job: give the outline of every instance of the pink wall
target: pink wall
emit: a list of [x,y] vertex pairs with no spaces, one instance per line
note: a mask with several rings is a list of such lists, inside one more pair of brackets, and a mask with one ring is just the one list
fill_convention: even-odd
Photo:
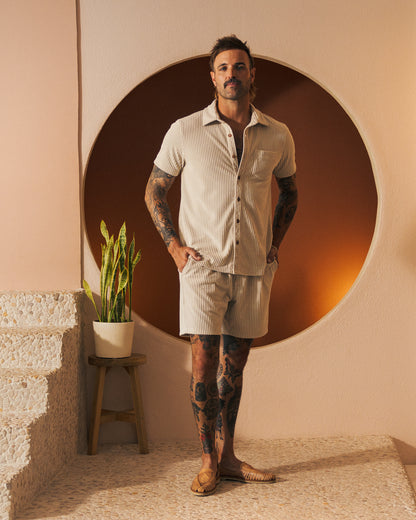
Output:
[[2,65],[0,95],[0,141],[1,145],[0,164],[1,177],[0,208],[1,235],[0,290],[63,289],[75,289],[79,287],[81,274],[80,247],[78,135],[78,92],[76,3],[72,1],[40,0],[32,3],[22,0],[3,0],[1,4],[0,25],[0,61]]
[[[80,0],[82,59],[82,154],[84,167],[96,136],[113,108],[140,82],[170,64],[206,53],[216,37],[233,31],[249,41],[257,55],[292,66],[328,89],[353,118],[365,142],[375,174],[379,200],[376,231],[367,261],[351,291],[336,308],[312,327],[288,339],[254,351],[249,362],[237,435],[246,438],[382,433],[392,435],[413,449],[405,450],[407,461],[416,461],[416,417],[413,411],[416,398],[415,358],[416,314],[415,281],[416,250],[415,229],[416,158],[413,150],[416,132],[415,102],[416,4],[413,0],[353,0],[349,2],[290,0],[259,0],[256,5],[238,0],[196,3],[192,0],[161,1],[99,2]],[[2,289],[47,289],[76,288],[80,286],[77,45],[76,2],[71,0],[2,0],[0,22],[2,76],[1,85],[1,165],[2,185],[0,207],[1,234],[0,285]],[[136,349],[148,353],[148,363],[142,372],[146,419],[151,439],[194,437],[194,428],[188,397],[190,362],[188,344],[161,332],[136,317]],[[99,275],[88,246],[83,260],[87,277],[95,287]],[[117,440],[119,429],[116,424],[107,440]],[[107,397],[121,402],[109,386]]]
[[[290,66],[319,83],[337,99],[354,121],[367,147],[375,177],[379,202],[375,234],[366,262],[351,290],[332,311],[311,327],[287,339],[253,351],[247,369],[241,409],[236,432],[238,437],[298,437],[339,435],[389,434],[411,447],[416,447],[416,416],[413,411],[416,394],[415,362],[416,314],[415,281],[416,250],[415,229],[416,158],[414,151],[416,128],[415,102],[416,4],[413,0],[352,0],[348,2],[291,0],[259,0],[256,4],[239,0],[202,2],[187,0],[163,1],[157,2],[81,2],[83,122],[82,151],[84,168],[95,139],[110,113],[129,92],[148,77],[171,64],[205,54],[218,36],[232,32],[249,41],[255,54]],[[188,343],[161,332],[137,317],[135,348],[148,354],[148,363],[142,371],[146,418],[151,439],[194,437],[194,427],[188,396],[190,360]],[[87,245],[84,260],[85,275],[97,291],[98,270]],[[118,439],[120,428],[105,431],[105,440]],[[407,460],[416,461],[415,448],[403,451]],[[112,401],[117,382],[107,392],[108,401]]]

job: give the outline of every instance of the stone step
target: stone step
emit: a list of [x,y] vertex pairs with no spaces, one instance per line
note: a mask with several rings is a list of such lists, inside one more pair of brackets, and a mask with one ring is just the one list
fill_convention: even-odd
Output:
[[50,292],[0,292],[0,520],[13,520],[18,509],[31,501],[36,494],[78,450],[85,451],[86,440],[84,390],[84,366],[80,347],[81,337],[81,313],[84,291]]
[[82,290],[77,291],[25,292],[10,291],[0,292],[0,327],[18,327],[49,326],[72,327],[76,325],[80,322],[79,315],[81,302],[84,294]]
[[30,454],[31,432],[32,426],[35,422],[42,414],[34,412],[28,412],[24,414],[12,414],[14,413],[2,414],[0,417],[0,465],[5,465],[9,466],[16,465],[22,466],[26,464],[30,461]]
[[35,412],[42,413],[46,412],[48,404],[49,388],[49,380],[54,371],[43,371],[31,369],[4,369],[0,368],[0,412],[5,413],[11,412],[15,413],[22,412]]
[[22,473],[24,466],[14,465],[10,466],[4,465],[0,465],[0,520],[7,520],[15,518],[16,507],[24,489],[20,484]]
[[[13,520],[15,511],[28,504],[39,491],[69,459],[73,457],[77,450],[78,436],[77,432],[83,429],[84,420],[69,407],[66,397],[63,393],[60,400],[58,395],[52,399],[47,413],[39,414],[33,412],[0,414],[0,511],[6,510],[5,516],[0,515],[0,520]],[[55,389],[66,387],[65,381],[60,380],[59,373],[55,381]]]
[[14,328],[0,327],[0,368],[18,369],[23,368],[53,369],[61,366],[63,338],[68,329],[60,327],[42,327]]

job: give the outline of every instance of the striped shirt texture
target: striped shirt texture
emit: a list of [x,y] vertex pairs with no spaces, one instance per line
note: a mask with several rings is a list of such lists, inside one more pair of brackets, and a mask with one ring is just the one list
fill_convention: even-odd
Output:
[[179,215],[179,233],[182,244],[196,249],[202,256],[201,264],[210,269],[226,273],[253,276],[263,275],[266,265],[266,259],[272,243],[271,183],[273,176],[280,178],[292,176],[296,171],[294,141],[286,125],[262,113],[252,105],[251,121],[244,131],[244,145],[242,157],[239,164],[233,133],[229,125],[219,117],[215,100],[207,108],[173,122],[165,136],[160,150],[155,160],[155,165],[167,174],[174,176],[181,174],[181,199]]

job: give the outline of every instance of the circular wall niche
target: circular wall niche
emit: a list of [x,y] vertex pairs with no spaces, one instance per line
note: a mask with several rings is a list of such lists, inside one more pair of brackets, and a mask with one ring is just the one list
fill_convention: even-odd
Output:
[[[299,201],[298,211],[281,248],[279,269],[275,278],[271,299],[269,333],[256,341],[255,346],[266,345],[289,337],[312,325],[338,304],[352,286],[363,265],[373,236],[377,209],[377,195],[371,164],[364,143],[350,118],[333,97],[317,84],[300,73],[272,61],[256,58],[256,84],[258,89],[255,104],[259,109],[288,125],[295,139]],[[177,270],[154,226],[144,204],[144,190],[163,137],[172,122],[209,104],[213,97],[207,57],[199,57],[173,65],[157,73],[141,83],[124,98],[108,117],[93,146],[86,171],[84,197],[85,226],[92,253],[99,266],[101,259],[99,223],[103,218],[112,233],[116,233],[124,220],[127,224],[129,239],[135,233],[137,247],[142,249],[142,260],[136,269],[133,308],[144,320],[172,335],[178,335],[178,306],[179,294]],[[175,221],[179,212],[180,182],[176,181],[168,195]],[[277,202],[278,188],[272,185],[273,199]]]

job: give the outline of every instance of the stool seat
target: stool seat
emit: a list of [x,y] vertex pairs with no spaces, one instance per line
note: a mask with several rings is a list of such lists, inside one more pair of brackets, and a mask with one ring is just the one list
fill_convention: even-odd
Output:
[[[148,453],[148,446],[144,420],[144,414],[141,393],[140,382],[137,367],[146,363],[147,360],[145,354],[133,353],[131,356],[123,358],[102,358],[91,354],[88,358],[88,363],[97,368],[93,407],[89,434],[88,451],[88,455],[94,455],[97,451],[98,440],[100,425],[104,423],[115,421],[121,421],[135,423],[140,453]],[[114,367],[123,367],[128,373],[130,377],[134,409],[119,411],[102,409],[102,402],[103,398],[105,377],[107,372]]]
[[98,357],[95,355],[89,355],[88,360],[89,364],[96,366],[103,367],[112,367],[117,366],[121,367],[134,366],[138,366],[146,363],[147,360],[145,354],[133,353],[131,356],[122,358],[108,358]]

